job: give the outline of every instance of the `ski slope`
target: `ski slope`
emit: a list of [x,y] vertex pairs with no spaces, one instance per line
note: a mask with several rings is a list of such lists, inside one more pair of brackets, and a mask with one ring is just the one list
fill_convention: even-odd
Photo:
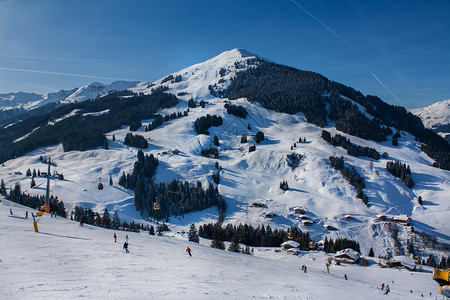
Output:
[[[31,217],[25,220],[25,211],[34,211],[3,199],[0,204],[0,293],[1,299],[72,299],[81,297],[91,299],[384,299],[388,297],[394,299],[444,299],[438,294],[438,286],[432,279],[432,271],[425,266],[422,272],[412,273],[403,269],[381,269],[373,260],[371,267],[351,266],[330,266],[330,274],[325,273],[325,260],[328,256],[321,252],[304,252],[297,256],[289,255],[283,252],[274,252],[275,248],[256,248],[252,256],[209,248],[210,241],[202,240],[200,244],[188,242],[186,235],[171,232],[164,236],[149,236],[146,232],[134,233],[118,231],[118,242],[114,244],[113,231],[86,225],[82,227],[76,222],[61,218],[51,218],[46,213],[39,222],[39,233],[34,233]],[[126,233],[129,235],[130,253],[125,255],[122,248]],[[380,289],[382,282],[390,285],[391,293],[386,297]],[[194,256],[190,257],[184,251],[189,245]],[[308,273],[303,273],[300,268],[304,263],[308,268]],[[10,208],[15,215],[10,215]],[[349,280],[344,280],[345,273]]]
[[[398,147],[392,146],[390,142],[376,143],[347,135],[330,127],[325,130],[349,137],[352,143],[373,148],[380,153],[388,152],[389,158],[371,162],[368,158],[348,156],[343,148],[331,146],[320,137],[322,128],[306,122],[303,114],[289,115],[268,110],[241,98],[232,102],[245,108],[249,114],[245,120],[226,113],[223,105],[230,100],[209,95],[208,85],[215,85],[224,88],[235,73],[243,69],[244,62],[258,57],[234,48],[206,61],[172,74],[182,76],[181,82],[157,80],[151,87],[144,83],[130,89],[136,92],[148,93],[162,84],[168,87],[170,93],[179,94],[180,102],[176,107],[159,110],[162,115],[184,111],[190,98],[207,101],[205,108],[191,108],[188,116],[174,119],[151,131],[145,132],[143,126],[137,132],[149,140],[149,148],[143,152],[155,155],[160,162],[154,180],[158,182],[167,182],[176,179],[195,183],[199,181],[205,186],[210,182],[216,160],[200,156],[201,150],[213,144],[213,138],[216,134],[220,141],[218,162],[222,168],[219,190],[227,204],[224,224],[246,223],[255,226],[262,224],[277,228],[297,227],[318,241],[327,237],[345,237],[359,241],[363,255],[373,246],[376,255],[397,254],[404,252],[412,234],[409,228],[398,225],[401,248],[397,249],[386,223],[375,219],[376,214],[384,214],[389,217],[399,214],[407,214],[413,219],[412,224],[417,232],[424,232],[437,236],[439,241],[450,243],[450,172],[431,167],[433,160],[420,151],[420,144],[408,133],[402,132]],[[30,188],[31,178],[25,177],[26,169],[48,171],[39,160],[39,156],[50,157],[58,164],[56,170],[64,175],[64,180],[51,179],[51,193],[64,202],[69,213],[77,204],[101,212],[106,208],[111,212],[118,212],[122,220],[146,222],[135,209],[132,191],[123,189],[117,183],[123,171],[131,173],[138,149],[127,147],[122,143],[130,128],[125,126],[107,134],[109,149],[64,152],[61,145],[45,147],[4,163],[0,168],[0,179],[4,180],[8,189],[18,182],[26,193],[45,195],[46,178],[36,178],[36,187]],[[344,156],[346,164],[353,166],[366,180],[364,192],[369,198],[370,206],[366,206],[356,197],[356,191],[338,172],[331,168],[328,160],[329,156]],[[217,209],[211,208],[204,211],[170,218],[169,225],[177,231],[186,230],[192,222],[201,223],[215,222],[218,216]],[[386,161],[399,160],[409,165],[416,185],[410,189],[385,170]],[[209,128],[210,135],[198,135],[192,127],[196,119],[207,114],[223,117],[223,126]],[[292,171],[286,162],[286,155],[294,152],[304,155],[298,168]],[[304,227],[293,212],[294,207],[304,207],[307,217],[315,223],[308,227]],[[255,144],[254,135],[261,130],[267,139],[256,146],[256,151],[249,154],[248,147]],[[290,187],[288,191],[281,190],[278,183],[287,180]],[[433,249],[423,249],[425,254],[448,255]],[[103,191],[96,190],[99,179],[106,185]],[[240,138],[242,134],[248,135],[248,143],[240,144]],[[330,225],[338,229],[331,231],[324,229],[323,225]],[[270,212],[277,215],[273,218],[264,218],[264,214]],[[255,208],[250,205],[254,202],[262,203],[263,207]],[[418,196],[423,196],[423,206],[417,203]],[[353,221],[343,220],[345,215],[352,215]],[[298,143],[299,137],[306,138],[307,143]],[[421,249],[421,242],[415,242],[415,249]],[[153,120],[143,120],[143,125],[148,125]],[[108,186],[110,175],[114,186]],[[289,150],[295,141],[298,147]],[[174,149],[179,150],[179,155],[172,154]],[[224,77],[220,73],[221,69],[226,70]]]

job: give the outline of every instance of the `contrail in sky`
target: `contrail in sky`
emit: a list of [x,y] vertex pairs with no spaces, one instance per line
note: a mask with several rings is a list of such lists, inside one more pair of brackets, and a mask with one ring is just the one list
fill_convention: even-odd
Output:
[[373,73],[371,73],[376,80],[383,86],[385,90],[395,98],[400,105],[404,107],[405,106],[395,94],[389,90],[381,80]]
[[58,72],[45,71],[28,69],[8,68],[4,67],[0,67],[0,70],[13,71],[25,72],[32,73],[48,74],[55,75],[67,76],[78,77],[89,78],[100,79],[119,80],[125,80],[122,78],[116,78],[100,76],[85,75],[79,74],[64,73]]
[[336,37],[343,42],[349,47],[355,51],[359,54],[361,54],[361,53],[358,49],[353,46],[343,38],[337,33],[329,27],[323,22],[312,14],[297,2],[294,0],[290,0],[290,1],[301,9],[316,21],[321,25],[328,31]]

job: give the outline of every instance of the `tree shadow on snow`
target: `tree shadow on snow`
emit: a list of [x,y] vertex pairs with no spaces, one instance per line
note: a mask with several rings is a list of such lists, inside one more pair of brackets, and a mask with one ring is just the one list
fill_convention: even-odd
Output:
[[74,239],[83,240],[89,240],[91,239],[85,238],[71,236],[67,236],[54,234],[50,233],[40,232],[38,233],[43,234],[57,237],[66,238]]

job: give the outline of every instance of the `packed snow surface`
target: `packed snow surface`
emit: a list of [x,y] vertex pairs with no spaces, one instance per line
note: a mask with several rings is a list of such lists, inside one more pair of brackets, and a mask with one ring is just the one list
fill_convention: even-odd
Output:
[[[412,273],[404,269],[392,269],[380,268],[374,260],[369,267],[342,265],[330,265],[330,274],[325,273],[325,259],[329,256],[321,252],[302,252],[298,255],[290,255],[284,252],[274,252],[275,248],[256,248],[253,255],[249,255],[214,249],[208,246],[210,241],[202,240],[200,244],[188,242],[185,235],[171,232],[164,236],[150,236],[145,232],[137,233],[117,231],[118,243],[114,243],[114,231],[85,225],[81,228],[77,222],[58,217],[52,219],[46,213],[38,223],[39,233],[34,232],[32,218],[25,219],[25,211],[37,212],[1,198],[0,209],[0,294],[2,299],[71,299],[83,297],[89,299],[387,299],[443,299],[438,293],[438,285],[432,279],[432,270],[424,266],[422,272]],[[125,234],[129,236],[129,253],[124,253],[122,246],[125,240]],[[391,291],[387,297],[380,288],[382,283],[389,284]],[[185,251],[186,247],[192,248],[192,258]],[[307,265],[307,274],[300,269],[302,265]]]

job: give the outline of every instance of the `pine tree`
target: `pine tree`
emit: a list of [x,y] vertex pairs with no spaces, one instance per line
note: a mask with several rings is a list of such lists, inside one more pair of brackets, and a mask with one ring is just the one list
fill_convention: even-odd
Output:
[[244,134],[241,135],[240,143],[247,143],[248,140],[246,135]]
[[369,256],[370,257],[374,257],[374,252],[372,246],[369,251],[368,257]]
[[33,168],[33,172],[32,176],[35,177],[37,176],[36,170],[34,169]]
[[224,242],[217,239],[213,239],[213,241],[211,243],[211,247],[214,248],[218,249],[225,250],[225,246]]
[[430,254],[426,262],[426,265],[431,267],[435,267],[437,266],[436,261],[433,255],[431,254]]
[[280,189],[284,190],[285,191],[289,189],[289,187],[287,181],[284,181],[280,182]]
[[29,169],[27,169],[26,174],[27,177],[30,177],[31,175],[31,170]]
[[114,213],[113,219],[111,225],[113,229],[118,229],[121,225],[120,218],[118,213],[117,211],[115,212]]
[[113,186],[113,184],[112,175],[110,175],[109,185],[112,186]]
[[217,136],[218,135],[215,135],[213,141],[215,146],[219,146],[220,145],[219,140]]
[[232,239],[232,241],[230,245],[229,246],[228,250],[232,252],[240,252],[241,250],[241,248],[239,244],[239,240],[237,235],[234,235]]
[[213,237],[213,241],[211,243],[211,247],[214,248],[218,249],[225,250],[225,246],[224,242],[220,239],[219,228],[217,228],[221,226],[216,225],[214,229]]
[[111,224],[112,224],[109,212],[107,208],[106,208],[103,215],[102,222],[102,227],[109,228],[111,228]]
[[421,195],[420,197],[419,195],[418,200],[419,205],[422,205],[423,201]]
[[195,228],[195,223],[192,223],[190,227],[190,229],[188,233],[188,240],[194,242],[199,243],[199,238],[196,227]]
[[149,235],[155,235],[155,229],[153,225],[151,225],[149,229]]
[[36,186],[36,183],[34,177],[32,177],[30,187],[32,188]]
[[260,131],[256,133],[255,138],[255,142],[259,144],[260,142],[265,140],[264,133],[261,131]]
[[5,195],[6,193],[6,189],[5,184],[3,179],[2,178],[0,185],[0,194]]

